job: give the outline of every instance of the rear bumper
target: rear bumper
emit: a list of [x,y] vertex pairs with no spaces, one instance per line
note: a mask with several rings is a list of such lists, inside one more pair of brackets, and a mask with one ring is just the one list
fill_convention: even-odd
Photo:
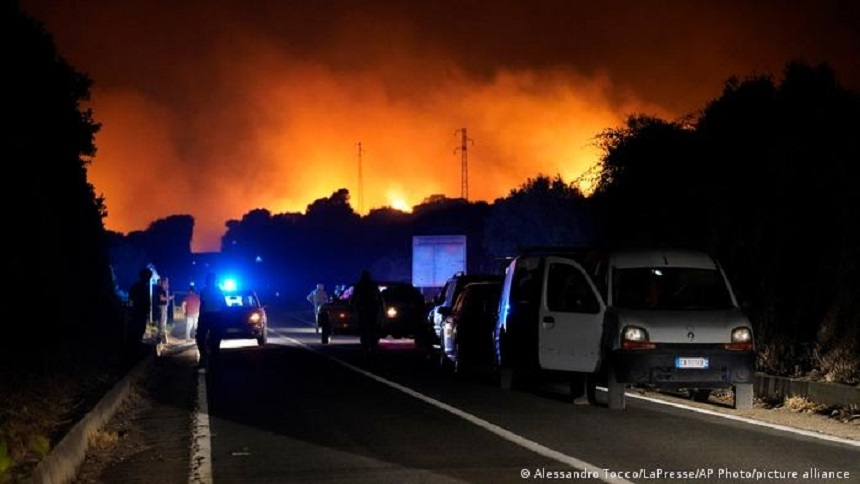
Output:
[[358,333],[357,329],[352,323],[351,318],[347,317],[331,317],[330,315],[329,323],[331,327],[331,331],[334,333],[347,334]]
[[265,329],[265,325],[244,325],[242,326],[227,326],[214,328],[214,332],[216,337],[221,340],[230,339],[255,339],[263,336]]
[[[718,348],[662,349],[658,348],[653,350],[614,350],[610,362],[615,371],[618,381],[629,383],[639,383],[648,384],[663,388],[724,388],[741,383],[752,383],[754,378],[755,353],[751,351],[735,351]],[[707,368],[677,368],[677,358],[700,358],[707,361]]]

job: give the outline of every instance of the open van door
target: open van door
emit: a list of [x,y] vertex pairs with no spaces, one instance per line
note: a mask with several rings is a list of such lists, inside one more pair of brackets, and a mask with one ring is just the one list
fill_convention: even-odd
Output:
[[542,369],[582,372],[590,373],[596,371],[600,358],[600,350],[605,304],[593,283],[581,265],[570,259],[554,256],[546,257],[544,269],[539,319],[539,362]]

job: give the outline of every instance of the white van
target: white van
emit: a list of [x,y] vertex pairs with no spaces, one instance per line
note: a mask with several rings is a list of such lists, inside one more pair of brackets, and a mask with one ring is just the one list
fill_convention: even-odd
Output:
[[741,311],[724,271],[713,257],[697,251],[656,249],[651,250],[575,251],[544,249],[539,252],[525,253],[515,258],[506,269],[495,333],[496,363],[502,386],[508,388],[537,371],[570,372],[573,395],[583,388],[591,402],[596,401],[595,387],[604,382],[608,389],[608,407],[621,410],[626,406],[625,391],[628,384],[641,384],[658,388],[689,389],[695,398],[706,398],[711,389],[734,388],[736,409],[752,406],[755,356],[751,324]]

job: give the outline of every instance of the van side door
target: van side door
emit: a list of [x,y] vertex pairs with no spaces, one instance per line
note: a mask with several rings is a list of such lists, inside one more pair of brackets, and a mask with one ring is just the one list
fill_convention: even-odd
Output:
[[600,349],[603,326],[603,318],[606,306],[593,282],[581,265],[570,259],[550,255],[545,261],[539,315],[539,363],[543,369],[586,372],[596,371],[600,358]]

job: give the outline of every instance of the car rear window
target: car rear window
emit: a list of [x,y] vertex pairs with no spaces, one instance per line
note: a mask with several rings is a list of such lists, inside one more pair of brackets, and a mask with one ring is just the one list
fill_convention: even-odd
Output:
[[721,274],[718,270],[693,268],[641,268],[615,269],[613,277],[613,304],[617,307],[631,309],[660,310],[708,310],[727,309],[733,307],[729,291]]

